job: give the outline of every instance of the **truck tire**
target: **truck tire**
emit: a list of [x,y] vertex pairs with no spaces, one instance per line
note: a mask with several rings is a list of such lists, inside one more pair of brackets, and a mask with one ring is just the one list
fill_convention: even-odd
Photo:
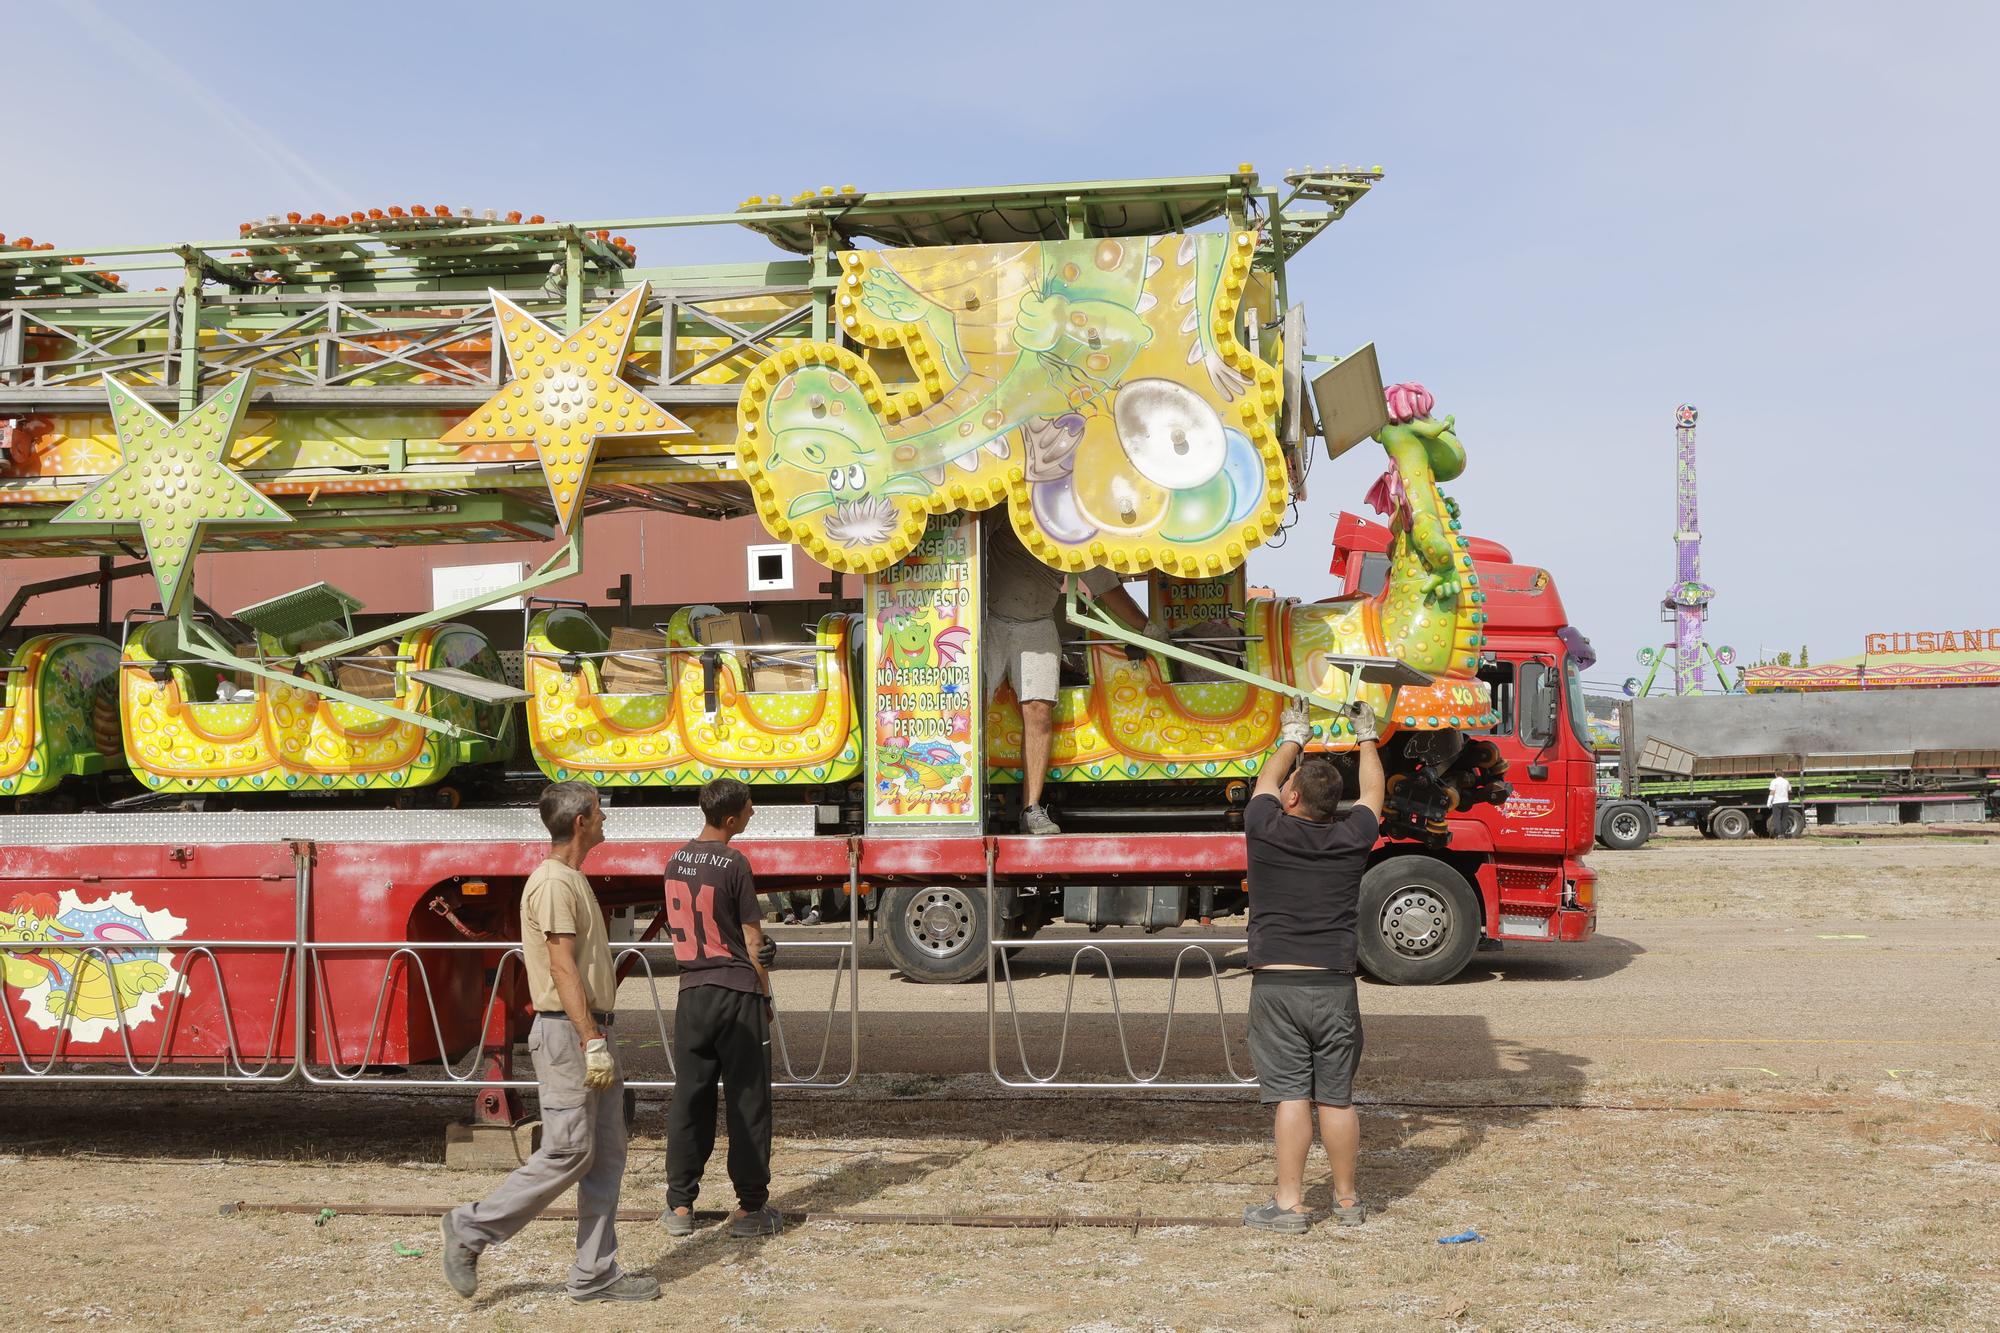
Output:
[[1715,837],[1726,840],[1741,840],[1752,833],[1752,822],[1749,812],[1740,807],[1725,806],[1714,810],[1709,819],[1709,825]]
[[1597,841],[1608,850],[1633,850],[1645,845],[1655,831],[1650,809],[1636,802],[1619,802],[1607,806],[1599,815]]
[[912,982],[935,984],[961,983],[986,975],[988,932],[984,890],[951,885],[927,886],[898,885],[883,891],[877,914],[887,952],[899,970]]
[[1714,831],[1712,821],[1713,811],[1708,811],[1696,817],[1694,821],[1703,839],[1714,840],[1719,835]]
[[1790,839],[1803,836],[1806,826],[1806,814],[1802,807],[1795,805],[1787,805],[1778,812],[1780,817],[1773,819],[1773,837]]
[[1482,936],[1483,913],[1477,893],[1455,869],[1426,855],[1403,855],[1380,861],[1364,874],[1360,887],[1357,920],[1358,953],[1362,970],[1377,981],[1399,985],[1437,984],[1455,977],[1471,958]]

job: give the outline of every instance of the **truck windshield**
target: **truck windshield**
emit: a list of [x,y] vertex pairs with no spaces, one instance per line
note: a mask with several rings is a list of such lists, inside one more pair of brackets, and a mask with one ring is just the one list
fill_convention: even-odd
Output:
[[1591,739],[1585,697],[1579,670],[1573,658],[1565,657],[1563,671],[1563,682],[1566,698],[1566,712],[1573,735],[1586,752],[1594,753],[1594,745]]

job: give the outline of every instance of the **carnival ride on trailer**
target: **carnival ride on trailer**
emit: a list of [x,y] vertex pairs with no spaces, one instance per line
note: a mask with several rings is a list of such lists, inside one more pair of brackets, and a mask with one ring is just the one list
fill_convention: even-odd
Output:
[[[987,969],[1002,926],[1029,934],[1083,884],[1090,919],[1148,925],[1241,906],[1242,849],[1231,823],[1287,694],[1315,703],[1316,749],[1352,751],[1337,710],[1357,696],[1376,705],[1395,788],[1383,859],[1443,847],[1471,806],[1506,799],[1491,701],[1479,674],[1485,600],[1454,505],[1436,489],[1465,466],[1453,425],[1416,385],[1382,391],[1370,348],[1307,384],[1303,315],[1288,294],[1286,262],[1370,190],[1377,172],[1304,170],[1268,187],[1248,167],[1212,177],[896,194],[826,189],[715,214],[573,225],[443,208],[269,218],[234,241],[108,250],[125,270],[170,267],[175,286],[139,293],[70,251],[0,251],[0,422],[8,418],[0,553],[97,557],[102,580],[152,570],[161,601],[119,636],[37,636],[9,664],[0,779],[22,808],[5,818],[5,1040],[18,1057],[132,1056],[132,1014],[172,1001],[145,1041],[161,1060],[245,1062],[261,1032],[271,1061],[410,1063],[480,1044],[502,1066],[517,1005],[500,997],[505,943],[462,947],[426,970],[404,946],[512,939],[511,897],[536,854],[522,774],[583,778],[619,796],[612,848],[593,867],[608,904],[652,902],[666,849],[693,831],[691,789],[723,772],[759,784],[761,817],[745,844],[767,892],[811,889],[853,920],[866,900],[911,976],[945,980]],[[991,509],[1052,569],[1149,578],[1159,605],[1220,594],[1221,616],[1151,640],[1095,610],[1070,579],[1080,670],[1059,704],[1051,781],[1097,830],[1043,841],[989,835],[996,792],[1018,773],[1018,712],[1006,692],[980,707],[981,511]],[[754,513],[771,535],[864,582],[861,615],[837,597],[806,642],[763,643],[750,617],[691,606],[636,634],[542,594],[578,571],[591,516],[634,505],[708,520]],[[192,595],[196,553],[517,540],[555,542],[555,554],[519,583],[394,623],[356,629],[357,601],[324,582],[220,616]],[[1372,597],[1243,600],[1240,569],[1298,497],[1315,433],[1334,455],[1373,435],[1390,457],[1376,497],[1395,530],[1387,583]],[[1490,853],[1383,911],[1372,956],[1400,980],[1440,980],[1501,924]],[[621,232],[747,226],[793,257],[699,268],[641,267]],[[1545,938],[1580,938],[1594,918],[1561,851],[1524,891]],[[519,685],[466,614],[516,596],[530,598]],[[190,987],[164,939],[197,940],[215,985]],[[1189,806],[1193,832],[1153,833],[1149,810]],[[94,985],[114,1003],[80,1026],[75,1001]],[[274,986],[261,1018],[225,995]],[[122,946],[53,949],[104,927]]]

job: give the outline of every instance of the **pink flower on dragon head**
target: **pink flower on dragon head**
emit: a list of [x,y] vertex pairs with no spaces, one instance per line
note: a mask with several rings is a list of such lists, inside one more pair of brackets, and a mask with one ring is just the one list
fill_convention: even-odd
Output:
[[1418,419],[1429,417],[1434,406],[1434,397],[1422,384],[1413,382],[1389,385],[1384,391],[1388,412],[1392,423],[1399,424]]

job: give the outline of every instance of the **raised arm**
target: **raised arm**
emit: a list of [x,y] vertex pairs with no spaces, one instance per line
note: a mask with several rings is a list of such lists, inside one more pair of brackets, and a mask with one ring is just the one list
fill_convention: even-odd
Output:
[[1378,750],[1376,721],[1369,704],[1358,701],[1348,706],[1357,740],[1358,782],[1356,805],[1370,810],[1379,822],[1383,813],[1386,799],[1386,781]]
[[1098,596],[1097,600],[1100,606],[1129,628],[1145,632],[1149,623],[1147,613],[1123,587],[1119,585]]
[[1296,698],[1289,702],[1281,714],[1280,745],[1264,760],[1252,794],[1277,796],[1295,766],[1311,733],[1308,708],[1304,701]]

